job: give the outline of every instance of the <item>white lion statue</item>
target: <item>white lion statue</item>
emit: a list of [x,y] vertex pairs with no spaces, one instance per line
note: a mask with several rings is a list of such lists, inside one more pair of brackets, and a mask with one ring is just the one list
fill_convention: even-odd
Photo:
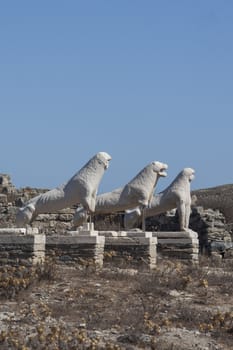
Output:
[[[123,211],[134,208],[139,205],[142,208],[146,207],[149,205],[152,198],[155,187],[159,178],[167,176],[166,169],[168,168],[167,164],[162,163],[158,161],[153,161],[143,169],[127,184],[123,188],[119,188],[111,192],[105,193],[97,196],[95,210],[95,214],[108,214]],[[74,216],[73,223],[74,228],[79,226],[83,224],[86,219],[86,212],[85,208],[78,208]]]
[[[194,178],[195,172],[192,168],[184,168],[178,175],[170,185],[162,192],[153,196],[150,207],[144,209],[144,218],[154,216],[171,210],[177,208],[179,216],[179,220],[180,230],[188,230],[189,226],[189,220],[191,208],[191,204],[190,183]],[[126,229],[131,229],[141,224],[142,218],[142,214],[140,208],[136,208],[136,209],[126,212],[124,218],[124,225]]]
[[56,188],[35,197],[28,201],[23,207],[19,209],[16,218],[16,226],[21,227],[32,222],[38,214],[47,213],[52,213],[62,209],[71,207],[71,206],[79,203],[89,212],[94,212],[97,192],[99,184],[104,174],[104,171],[108,168],[111,157],[107,152],[99,152],[92,158],[66,183]]

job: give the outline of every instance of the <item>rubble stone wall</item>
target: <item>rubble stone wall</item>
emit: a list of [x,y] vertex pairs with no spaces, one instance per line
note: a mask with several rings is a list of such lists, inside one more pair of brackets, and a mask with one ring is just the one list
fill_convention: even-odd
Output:
[[203,189],[192,191],[192,196],[195,196],[195,205],[197,206],[201,206],[205,209],[218,209],[225,217],[228,225],[232,224],[233,227],[233,184],[226,184],[228,185],[224,185],[211,188]]

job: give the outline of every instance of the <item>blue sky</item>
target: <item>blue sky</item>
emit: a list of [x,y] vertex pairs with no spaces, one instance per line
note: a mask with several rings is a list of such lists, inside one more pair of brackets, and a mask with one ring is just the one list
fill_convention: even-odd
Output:
[[111,1],[107,0],[29,1],[8,0],[0,3],[0,97],[1,135],[0,139],[1,157],[0,172],[10,174],[16,187],[26,186],[52,188],[66,181],[99,151],[105,151],[112,155],[111,163],[101,182],[99,192],[105,192],[124,185],[151,161],[158,160],[169,164],[167,179],[159,179],[156,191],[164,190],[184,167],[193,167],[197,173],[192,185],[193,189],[210,187],[233,182],[233,163],[232,159],[233,139],[233,2],[229,0],[162,0],[123,0]]

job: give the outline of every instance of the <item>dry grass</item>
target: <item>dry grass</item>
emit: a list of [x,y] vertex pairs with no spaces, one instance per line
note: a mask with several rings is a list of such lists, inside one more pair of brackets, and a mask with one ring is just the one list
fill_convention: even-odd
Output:
[[[1,322],[0,349],[24,350],[31,349],[43,350],[82,349],[172,349],[171,344],[157,346],[161,334],[172,329],[186,329],[208,337],[209,341],[215,341],[220,346],[215,349],[230,349],[233,341],[233,308],[231,292],[233,283],[232,261],[217,263],[207,258],[201,260],[200,265],[186,265],[179,262],[161,261],[154,271],[140,271],[129,269],[109,268],[98,271],[90,264],[68,266],[56,264],[55,260],[48,260],[44,266],[37,266],[31,270],[25,267],[16,267],[1,271],[1,312],[6,306],[11,316]],[[12,285],[16,292],[12,294]],[[4,287],[7,292],[3,293]]]

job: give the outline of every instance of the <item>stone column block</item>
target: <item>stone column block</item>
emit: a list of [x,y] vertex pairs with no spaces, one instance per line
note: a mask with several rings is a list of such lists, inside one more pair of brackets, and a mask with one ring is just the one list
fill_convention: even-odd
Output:
[[26,235],[0,234],[0,264],[8,264],[23,263],[25,262],[34,264],[38,263],[42,263],[44,261],[45,253],[45,235],[41,234],[31,235]]
[[118,266],[122,268],[132,267],[139,268],[147,268],[151,269],[155,268],[157,259],[157,238],[152,236],[152,232],[122,231],[118,232],[114,231],[100,231],[105,237],[105,258],[104,263],[108,264],[112,264]]
[[190,260],[196,262],[198,261],[199,251],[199,245],[198,234],[190,229],[189,231],[169,232],[153,232],[153,237],[157,237],[158,241],[158,251],[162,256],[172,258],[176,258],[182,260]]
[[78,262],[83,259],[88,260],[93,260],[95,265],[102,268],[103,262],[103,257],[105,240],[105,236],[91,235],[77,235],[73,236],[63,235],[53,235],[51,236],[47,236],[46,241],[46,254],[48,255],[55,254],[60,261],[67,262]]

